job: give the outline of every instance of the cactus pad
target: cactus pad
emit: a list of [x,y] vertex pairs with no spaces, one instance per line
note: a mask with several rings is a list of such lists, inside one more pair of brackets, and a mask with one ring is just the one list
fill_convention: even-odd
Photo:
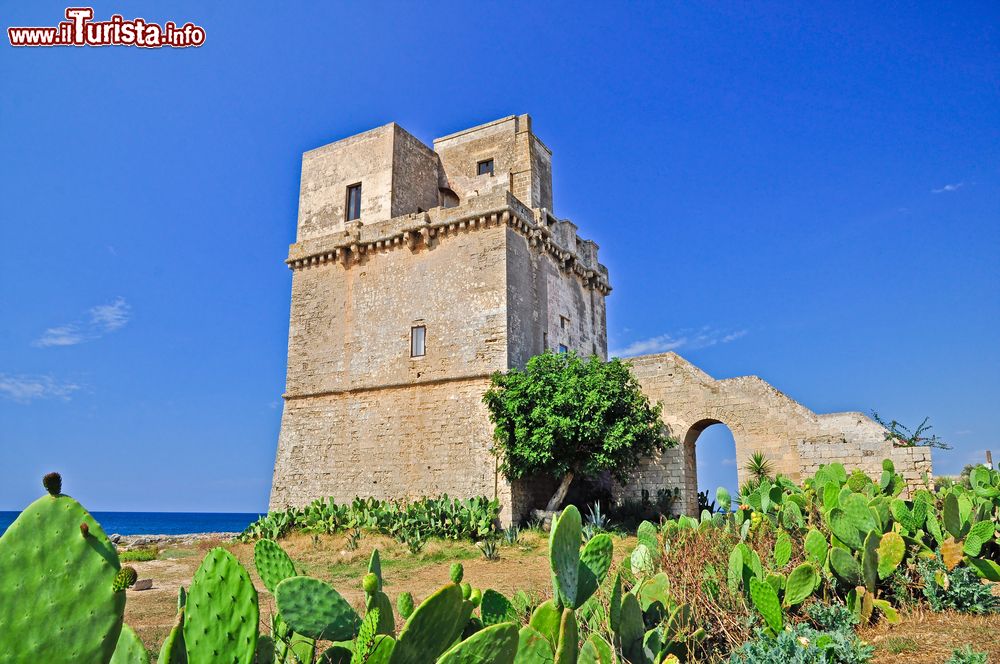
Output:
[[792,545],[788,533],[782,530],[778,533],[773,552],[775,566],[779,568],[783,567],[789,562],[792,551]]
[[861,569],[857,562],[851,554],[841,548],[837,547],[832,549],[829,554],[830,567],[838,579],[842,582],[851,587],[857,586],[860,582],[862,577]]
[[294,632],[312,639],[335,641],[344,641],[353,639],[356,635],[360,622],[359,616],[347,601],[330,585],[320,580],[305,576],[297,576],[285,580],[278,584],[275,597],[279,612]]
[[[120,567],[115,548],[97,522],[76,500],[64,495],[44,495],[25,509],[0,538],[0,631],[4,661],[58,663],[107,662],[114,651],[121,631],[125,594],[112,589]],[[60,488],[54,479],[47,479],[46,484],[50,491]],[[88,524],[88,537],[81,537],[80,523]],[[53,637],[54,628],[58,628],[58,638]]]
[[285,579],[296,575],[296,571],[293,563],[285,551],[275,541],[268,539],[261,539],[254,545],[254,564],[263,583],[269,592],[273,594],[278,584]]
[[823,567],[826,561],[828,546],[826,539],[821,532],[815,529],[810,529],[805,539],[804,546],[807,559],[812,562],[818,567]]
[[549,641],[539,632],[531,626],[523,626],[518,633],[518,647],[515,661],[519,663],[540,662],[552,662],[554,658],[554,653]]
[[110,660],[109,664],[149,664],[149,656],[145,647],[133,629],[127,625],[123,625],[115,650]]
[[576,614],[574,610],[568,608],[564,609],[561,618],[558,645],[555,655],[555,664],[576,664],[578,657],[579,639],[578,626],[576,618]]
[[431,595],[417,607],[401,631],[392,653],[391,664],[424,664],[435,661],[448,648],[464,626],[461,619],[464,614],[462,591],[457,584],[448,584]]
[[553,519],[550,536],[549,549],[550,563],[554,581],[557,601],[567,606],[576,606],[576,596],[578,588],[579,566],[579,552],[582,535],[582,523],[580,514],[575,506],[570,505],[559,515]]
[[783,616],[777,593],[769,583],[759,581],[756,577],[752,577],[749,584],[751,598],[755,607],[764,619],[770,630],[776,634],[780,632],[783,626]]
[[502,594],[492,589],[488,589],[483,593],[480,608],[480,612],[484,625],[488,626],[514,620],[516,618],[516,614],[510,601]]
[[819,580],[818,576],[813,566],[808,563],[803,563],[795,568],[789,575],[786,581],[785,587],[784,602],[784,607],[792,607],[799,604],[811,595],[818,584]]
[[183,633],[188,660],[200,664],[248,664],[254,661],[258,635],[259,610],[257,593],[246,570],[232,554],[222,548],[214,548],[205,557],[195,574],[187,595]]
[[575,601],[571,608],[577,609],[586,602],[603,582],[611,566],[613,553],[613,542],[608,534],[600,534],[593,537],[586,545],[580,554],[577,590],[575,596]]
[[964,554],[971,556],[978,556],[983,545],[992,539],[996,528],[993,522],[985,520],[976,523],[971,527],[966,537],[964,544]]
[[878,546],[878,575],[880,579],[884,579],[891,575],[901,562],[905,554],[905,543],[900,535],[893,530],[884,534],[881,539]]
[[437,660],[438,664],[481,664],[487,662],[494,664],[513,664],[518,651],[519,636],[517,627],[511,623],[501,623],[481,630],[453,647],[445,653]]

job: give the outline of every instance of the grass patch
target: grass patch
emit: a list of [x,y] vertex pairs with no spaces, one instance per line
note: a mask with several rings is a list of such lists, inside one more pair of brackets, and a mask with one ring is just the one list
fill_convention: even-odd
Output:
[[168,560],[188,558],[195,556],[200,556],[205,554],[201,551],[192,549],[174,548],[167,548],[160,552],[159,558]]
[[159,553],[157,548],[153,547],[148,547],[122,551],[117,554],[121,562],[142,562],[156,560]]
[[879,648],[894,654],[900,654],[910,652],[914,652],[920,650],[920,646],[914,639],[906,637],[889,637],[879,644]]

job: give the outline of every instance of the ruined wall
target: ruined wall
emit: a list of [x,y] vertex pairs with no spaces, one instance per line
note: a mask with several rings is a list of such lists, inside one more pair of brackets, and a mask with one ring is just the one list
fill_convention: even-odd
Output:
[[629,486],[619,490],[620,497],[635,496],[645,487],[653,496],[658,488],[681,488],[682,510],[693,512],[697,505],[696,441],[702,430],[713,424],[723,423],[731,430],[735,443],[739,482],[748,478],[743,467],[751,453],[762,452],[774,465],[775,471],[797,481],[815,472],[819,464],[839,461],[850,469],[857,467],[878,478],[882,458],[892,458],[901,474],[912,484],[919,482],[924,472],[930,472],[930,451],[926,448],[896,448],[886,441],[883,428],[861,413],[816,414],[756,376],[716,380],[674,353],[630,358],[634,372],[649,398],[662,404],[664,421],[672,435],[680,441],[678,447],[668,450],[659,458],[645,463]]

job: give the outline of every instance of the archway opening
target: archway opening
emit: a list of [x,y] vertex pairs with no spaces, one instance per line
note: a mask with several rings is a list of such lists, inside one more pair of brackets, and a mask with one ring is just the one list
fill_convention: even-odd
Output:
[[727,425],[717,420],[703,420],[692,427],[684,441],[686,474],[688,479],[686,500],[688,513],[692,515],[700,514],[703,508],[719,509],[716,493],[720,486],[728,490],[735,505],[735,498],[738,492],[738,460],[735,440],[732,432]]

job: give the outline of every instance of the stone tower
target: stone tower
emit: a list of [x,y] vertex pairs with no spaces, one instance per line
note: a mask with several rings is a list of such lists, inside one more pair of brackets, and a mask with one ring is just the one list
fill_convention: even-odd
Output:
[[496,462],[490,453],[491,427],[481,399],[492,373],[521,365],[546,348],[607,356],[605,298],[610,290],[606,268],[597,261],[598,245],[579,236],[575,224],[553,215],[551,152],[532,132],[529,115],[508,117],[435,140],[431,149],[394,123],[309,151],[303,156],[296,244],[291,245],[287,262],[293,272],[286,393],[270,505],[273,510],[327,496],[338,502],[366,496],[403,498],[436,495],[499,497],[507,520],[521,512],[534,498],[528,485],[513,488],[496,473]]
[[[344,503],[356,497],[411,498],[444,494],[463,498],[483,495],[501,500],[505,522],[520,518],[554,493],[555,481],[542,479],[509,483],[499,476],[491,448],[491,427],[482,398],[493,372],[522,365],[546,349],[607,357],[605,297],[610,291],[607,269],[598,262],[596,243],[581,238],[574,223],[553,215],[551,151],[533,134],[529,116],[508,117],[435,140],[431,149],[393,123],[307,152],[303,157],[297,235],[286,262],[293,271],[286,393],[270,503],[271,510],[303,505],[321,497]],[[778,472],[796,480],[835,460],[879,478],[882,458],[891,458],[912,487],[932,470],[929,448],[895,448],[880,425],[861,413],[816,414],[754,375],[716,380],[673,353],[630,358],[635,375],[648,397],[662,404],[663,422],[681,445],[644,462],[627,485],[616,489],[618,499],[679,488],[678,511],[697,512],[696,442],[703,429],[721,422],[732,430],[741,482],[745,480],[744,462],[754,451],[766,454]]]

